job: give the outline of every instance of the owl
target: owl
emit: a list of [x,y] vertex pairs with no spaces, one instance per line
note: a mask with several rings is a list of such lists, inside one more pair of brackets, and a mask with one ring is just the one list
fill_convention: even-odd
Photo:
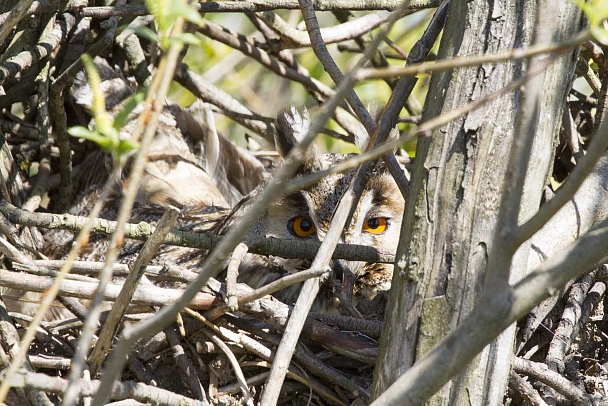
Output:
[[[296,241],[323,240],[328,230],[334,213],[354,174],[353,170],[345,173],[337,173],[323,178],[317,183],[304,189],[271,201],[264,213],[247,237],[253,239],[272,237]],[[330,274],[325,279],[318,297],[313,307],[313,311],[332,314],[343,313],[360,316],[381,318],[387,293],[391,282],[393,265],[355,261],[332,260]],[[392,176],[382,164],[377,164],[353,214],[351,223],[345,228],[340,242],[374,247],[383,251],[396,252],[404,207],[404,199]],[[310,268],[311,261],[249,254],[242,263],[239,272],[239,280],[255,288],[266,284],[286,275]],[[309,124],[308,112],[292,108],[279,113],[276,122],[275,144],[281,158],[275,165],[280,165],[281,161],[306,132]],[[345,154],[323,154],[313,145],[306,153],[303,161],[295,176],[302,177],[312,173],[328,169],[352,155]],[[247,197],[245,202],[237,206],[234,211],[220,227],[220,234],[237,225],[239,216],[247,207]],[[276,293],[276,297],[289,305],[296,301],[301,285],[294,285]]]
[[[133,211],[133,222],[145,221],[153,223],[162,215],[163,206],[170,204],[182,208],[182,217],[177,227],[192,231],[211,231],[221,235],[239,224],[239,219],[249,205],[252,196],[257,194],[272,175],[260,161],[246,150],[237,147],[219,134],[214,134],[196,111],[168,105],[164,109],[138,195],[137,204]],[[264,214],[247,235],[250,240],[272,237],[297,241],[324,240],[333,215],[353,176],[353,171],[326,176],[316,184],[270,202]],[[381,319],[392,276],[392,264],[369,263],[353,261],[334,260],[313,308],[317,313],[342,313]],[[375,168],[340,242],[374,247],[384,252],[396,252],[405,200],[388,170],[380,163]],[[312,261],[248,254],[239,268],[239,281],[256,288],[289,274],[308,269]],[[278,114],[275,124],[275,145],[280,157],[273,165],[277,167],[308,129],[309,119],[307,111],[290,108]],[[98,150],[93,157],[84,161],[83,177],[89,184],[70,210],[72,214],[85,215],[99,195],[99,191],[109,171],[108,158],[102,159]],[[106,109],[113,113],[133,91],[128,82],[102,60],[95,59],[103,80],[102,84],[114,97],[106,99]],[[351,156],[346,154],[323,154],[314,145],[308,149],[295,177],[301,177],[330,168]],[[207,253],[186,248],[164,247],[154,262],[177,262],[196,270]],[[51,231],[47,236],[48,245],[42,250],[53,258],[65,256],[73,235],[68,232]],[[73,92],[75,102],[87,109],[93,99],[85,77],[81,74]],[[99,237],[91,240],[80,259],[103,260],[107,239]],[[120,205],[122,185],[117,183],[115,193],[102,213],[103,218],[114,219]],[[302,285],[294,285],[276,293],[276,297],[288,304],[294,303]],[[131,263],[138,253],[139,242],[127,242],[120,259],[124,263]],[[122,130],[127,136],[135,120],[127,122]],[[118,84],[121,91],[114,90]]]

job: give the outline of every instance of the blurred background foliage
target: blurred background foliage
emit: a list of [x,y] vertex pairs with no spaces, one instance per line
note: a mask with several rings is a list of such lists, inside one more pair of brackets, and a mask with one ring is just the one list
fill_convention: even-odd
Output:
[[[198,73],[207,81],[223,90],[257,113],[267,117],[275,117],[277,112],[291,105],[306,106],[314,117],[318,105],[302,85],[278,76],[239,51],[204,36],[199,36],[202,40],[200,46],[189,46],[184,61],[194,71]],[[434,10],[422,10],[401,19],[392,29],[388,37],[399,51],[407,53],[424,32]],[[354,90],[371,112],[379,113],[390,97],[391,89],[383,80],[361,81]],[[204,15],[208,20],[252,38],[262,39],[261,35],[246,16],[240,13],[215,13]],[[291,50],[299,63],[308,70],[311,76],[328,86],[336,88],[310,47]],[[328,49],[343,73],[347,74],[360,57],[360,52],[354,52],[358,47],[354,41],[328,45]],[[246,145],[244,134],[248,131],[225,116],[215,114],[216,128],[242,147]],[[324,151],[346,153],[359,151],[356,146],[326,135],[322,134],[317,139],[318,146]],[[419,115],[428,87],[429,75],[420,75],[420,79],[410,97],[411,104],[416,110],[409,112],[404,109],[402,115]],[[195,96],[174,81],[171,93],[172,100],[186,107],[195,101]],[[384,42],[380,49],[390,66],[402,67],[405,63],[404,56]],[[278,14],[292,26],[305,29],[300,10],[278,10]],[[330,27],[340,23],[331,12],[317,12],[320,27]],[[403,146],[410,156],[414,156],[416,141]],[[335,122],[330,121],[327,128],[333,131],[343,131]],[[412,125],[401,123],[399,131],[409,131]],[[354,17],[361,16],[366,12],[352,12]],[[380,27],[370,33],[376,35]]]

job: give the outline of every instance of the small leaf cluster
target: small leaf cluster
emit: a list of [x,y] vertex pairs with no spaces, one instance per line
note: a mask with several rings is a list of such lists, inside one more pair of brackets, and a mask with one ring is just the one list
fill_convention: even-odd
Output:
[[176,19],[180,17],[189,22],[201,26],[205,24],[204,20],[200,14],[182,0],[146,0],[145,3],[147,8],[154,18],[154,20],[158,27],[158,31],[156,32],[147,27],[139,27],[136,31],[139,35],[159,44],[161,48],[167,50],[174,41],[178,41],[184,44],[197,45],[202,41],[194,35],[189,33],[183,33],[177,36],[170,36],[169,34]]
[[604,0],[591,0],[590,2],[586,2],[583,0],[572,0],[576,5],[580,7],[587,17],[589,22],[591,33],[595,39],[604,45],[608,45],[608,2]]
[[99,145],[104,151],[112,156],[115,162],[122,162],[123,158],[132,151],[139,147],[139,143],[130,137],[120,132],[126,121],[129,115],[144,98],[144,92],[139,92],[135,94],[125,102],[122,108],[113,119],[105,107],[105,98],[101,86],[101,80],[94,63],[89,55],[83,54],[81,58],[86,72],[89,84],[93,93],[93,101],[91,109],[93,114],[94,126],[93,130],[82,126],[76,126],[67,130],[70,135],[92,141]]

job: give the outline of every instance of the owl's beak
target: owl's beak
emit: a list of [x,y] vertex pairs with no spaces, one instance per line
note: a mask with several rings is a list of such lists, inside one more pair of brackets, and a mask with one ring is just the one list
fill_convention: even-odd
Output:
[[332,271],[330,277],[332,281],[334,295],[339,299],[341,307],[348,311],[354,317],[362,318],[361,313],[357,310],[353,304],[353,292],[355,280],[355,277],[347,261],[343,259],[332,260]]

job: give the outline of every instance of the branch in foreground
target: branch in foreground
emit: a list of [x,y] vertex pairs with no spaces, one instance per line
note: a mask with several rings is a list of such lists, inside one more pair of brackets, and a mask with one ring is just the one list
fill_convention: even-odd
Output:
[[[540,265],[536,270],[512,287],[498,292],[487,292],[467,318],[406,372],[397,379],[372,405],[378,405],[396,402],[403,404],[420,404],[427,400],[464,367],[507,327],[530,312],[534,306],[562,287],[570,280],[578,277],[597,266],[606,256],[605,248],[608,243],[608,220],[604,220],[568,247],[555,254]],[[435,365],[444,365],[439,371]],[[416,385],[417,382],[425,382],[425,385]],[[483,330],[477,327],[484,325]]]
[[[223,12],[256,12],[276,10],[281,9],[291,10],[300,9],[297,0],[283,0],[267,1],[263,2],[245,1],[200,2],[194,6],[200,13]],[[346,0],[336,1],[316,0],[314,3],[316,11],[336,11],[340,10],[351,11],[380,10],[394,10],[401,2],[401,0],[376,0],[372,1]],[[108,18],[114,16],[126,16],[147,15],[148,11],[144,5],[126,5],[115,7],[87,7],[82,10],[83,17],[100,18]],[[409,9],[413,11],[428,8],[438,7],[439,0],[419,0],[411,2]]]
[[[50,277],[31,275],[0,269],[0,286],[29,291],[40,292],[44,292],[52,285],[54,278]],[[182,290],[161,288],[151,285],[139,285],[133,294],[132,301],[133,304],[142,304],[154,306],[162,306],[174,302],[180,297],[183,292]],[[59,289],[59,295],[84,299],[91,299],[97,290],[98,283],[72,280],[64,280]],[[210,293],[198,292],[191,302],[190,306],[199,309],[209,309],[217,300],[216,296]],[[115,301],[121,289],[121,285],[109,284],[105,291],[104,300],[109,301]]]
[[[192,406],[205,406],[210,405],[206,402],[200,401],[176,394],[170,391],[145,384],[129,381],[125,382],[115,382],[112,388],[110,398],[116,400],[131,399],[149,404],[153,404],[161,406],[183,405]],[[25,372],[27,373],[20,372],[12,376],[9,384],[13,387],[31,388],[56,393],[63,393],[66,389],[68,385],[68,380],[58,377],[51,377],[43,373]],[[92,396],[96,394],[100,384],[99,380],[90,381],[82,379],[77,382],[78,393],[82,396]]]
[[[86,218],[67,214],[32,213],[21,210],[5,201],[0,201],[0,212],[5,215],[10,222],[14,224],[51,229],[61,229],[79,232],[86,222]],[[314,259],[320,246],[320,242],[306,241],[295,241],[286,239],[269,238],[254,241],[249,248],[249,252],[257,254],[278,256],[284,258]],[[334,259],[345,259],[353,261],[388,263],[394,262],[394,254],[378,250],[374,247],[350,244],[339,244],[333,255]],[[223,237],[208,233],[202,233],[188,232],[172,229],[164,240],[164,244],[209,250],[218,245]],[[124,237],[138,240],[145,240],[152,235],[155,227],[145,222],[141,222],[137,224],[125,224]],[[93,225],[92,232],[104,235],[110,235],[115,229],[116,222],[99,218]]]

